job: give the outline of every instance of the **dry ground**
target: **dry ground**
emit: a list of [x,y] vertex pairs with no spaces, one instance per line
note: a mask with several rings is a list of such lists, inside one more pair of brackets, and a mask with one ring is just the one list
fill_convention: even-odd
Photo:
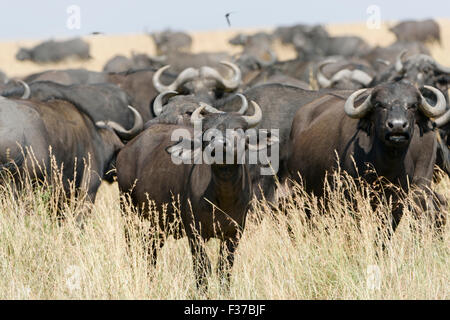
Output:
[[[423,220],[415,220],[408,211],[386,253],[377,261],[373,246],[375,230],[379,224],[375,217],[388,209],[389,203],[375,212],[369,207],[367,196],[359,190],[353,190],[358,202],[357,219],[349,217],[351,210],[339,190],[331,194],[333,204],[328,216],[316,217],[313,229],[304,223],[305,206],[309,206],[318,214],[314,201],[304,196],[300,190],[289,202],[289,219],[295,238],[291,240],[286,229],[287,219],[268,210],[264,204],[254,211],[265,217],[261,220],[250,218],[237,254],[230,292],[220,292],[217,276],[210,277],[209,298],[226,299],[450,299],[450,241],[448,224],[441,240],[434,239],[432,230],[418,231]],[[132,233],[130,246],[125,245],[124,228],[131,221],[143,228],[146,222],[137,222],[134,216],[122,216],[119,206],[119,195],[116,185],[103,185],[91,215],[87,218],[83,229],[79,228],[73,218],[78,212],[66,208],[67,220],[60,224],[55,222],[51,196],[47,190],[28,191],[16,198],[8,188],[0,188],[0,299],[203,299],[195,289],[191,258],[186,239],[176,241],[170,238],[160,255],[156,269],[149,268],[146,262],[146,244],[139,232]],[[100,71],[105,61],[119,53],[129,55],[131,51],[153,53],[153,44],[147,36],[141,35],[123,36],[94,36],[87,38],[92,45],[93,60],[88,62],[67,62],[50,66],[16,62],[13,57],[19,46],[34,44],[33,40],[0,44],[0,67],[10,75],[19,76],[50,68],[72,68],[83,67]],[[194,33],[194,51],[209,50],[236,50],[225,42],[238,30]],[[336,25],[328,28],[332,34],[359,34],[373,44],[389,44],[393,39],[384,26],[381,30],[369,30],[363,25]],[[450,21],[440,21],[443,31],[443,47],[432,47],[433,55],[442,63],[450,66]],[[217,260],[218,241],[211,241],[206,249],[214,264]],[[447,177],[436,188],[450,200],[450,182]],[[293,49],[279,45],[276,50],[284,60],[293,57]],[[379,276],[371,272],[373,264],[379,268]]]

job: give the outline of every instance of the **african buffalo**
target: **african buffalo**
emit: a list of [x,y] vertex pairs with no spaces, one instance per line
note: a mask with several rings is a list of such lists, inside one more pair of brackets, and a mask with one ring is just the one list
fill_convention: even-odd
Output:
[[82,69],[68,69],[64,70],[48,70],[41,72],[35,73],[27,76],[22,80],[27,83],[31,83],[37,81],[50,81],[64,85],[82,84],[103,83],[108,82],[108,74],[103,72],[99,72]]
[[8,91],[1,92],[2,96],[26,99],[32,98],[33,100],[46,101],[57,99],[67,101],[71,103],[95,121],[108,121],[120,125],[117,129],[119,135],[125,141],[130,139],[138,134],[143,128],[143,119],[138,111],[130,106],[130,99],[127,94],[115,85],[106,83],[85,85],[75,85],[67,86],[48,81],[39,81],[31,83],[28,87],[27,83],[22,82],[12,89]]
[[191,47],[192,43],[192,39],[187,33],[178,31],[165,30],[165,31],[153,33],[149,35],[153,38],[156,48],[158,55],[163,55],[171,52],[180,51],[189,51]]
[[167,64],[167,58],[165,57],[160,58],[156,57],[149,56],[145,54],[138,54],[132,53],[131,59],[122,55],[118,55],[108,60],[103,69],[104,72],[111,73],[119,73],[137,70],[146,69],[152,68],[157,69]]
[[89,52],[89,44],[86,42],[79,38],[62,41],[56,41],[52,40],[44,42],[30,49],[21,48],[17,54],[16,59],[21,61],[28,60],[39,63],[61,62],[65,59],[73,57],[85,60],[91,58]]
[[232,74],[228,79],[221,75],[216,69],[206,66],[198,68],[188,68],[181,72],[175,80],[170,84],[163,84],[160,79],[161,75],[171,66],[166,66],[158,70],[153,77],[153,86],[161,93],[167,91],[176,91],[182,94],[192,94],[201,98],[204,102],[212,104],[216,99],[220,99],[229,92],[235,92],[241,84],[241,72],[238,66],[232,63],[225,61],[221,62],[221,64],[229,69]]
[[[32,179],[38,182],[43,182],[47,176],[51,178],[55,163],[62,172],[62,184],[65,192],[69,196],[73,182],[77,192],[83,190],[87,193],[87,200],[94,202],[97,190],[102,180],[112,168],[116,154],[123,146],[122,142],[113,130],[109,127],[96,125],[93,120],[74,105],[66,101],[54,99],[46,102],[27,100],[9,99],[0,97],[0,130],[1,134],[0,143],[0,169],[12,172],[17,180],[26,173]],[[55,157],[53,163],[51,157]],[[20,187],[20,182],[16,186]]]
[[[221,239],[220,259],[217,271],[229,281],[234,258],[234,254],[244,227],[249,203],[252,197],[252,188],[247,165],[236,161],[238,157],[237,147],[241,142],[250,149],[262,147],[250,143],[239,132],[255,126],[261,121],[262,114],[258,105],[253,102],[254,116],[244,116],[238,113],[221,113],[210,106],[204,105],[195,110],[191,118],[192,125],[202,125],[202,130],[195,135],[192,127],[162,124],[154,124],[127,145],[119,154],[117,160],[117,168],[119,188],[124,193],[129,193],[132,203],[138,210],[140,215],[146,217],[159,232],[152,231],[154,235],[150,254],[155,264],[158,247],[164,245],[164,235],[173,234],[176,238],[180,238],[183,230],[188,237],[193,259],[193,264],[197,286],[202,289],[206,289],[207,283],[206,276],[211,268],[203,243],[213,237]],[[177,138],[173,142],[172,135],[178,130],[188,134],[187,146],[181,147]],[[230,155],[233,163],[223,163],[215,161],[214,152]],[[197,159],[198,155],[204,156],[209,160],[199,164],[192,164],[193,158]],[[212,129],[218,130],[221,134],[208,139],[204,136]],[[232,129],[235,134],[232,139],[237,138],[237,146],[225,133],[227,129]],[[179,194],[181,202],[180,211],[173,202]],[[148,198],[156,202],[154,209],[149,208]],[[181,217],[182,226],[172,224],[177,220],[177,216]],[[190,144],[194,141],[199,141],[197,145],[192,149]],[[200,114],[207,109],[212,111],[203,116]],[[174,163],[174,159],[181,160],[184,164]],[[163,204],[168,204],[167,210],[163,210]]]
[[317,67],[317,74],[316,72],[317,82],[321,88],[329,88],[355,90],[368,87],[372,81],[376,73],[375,72],[368,63],[360,59],[334,59],[332,57],[320,63]]
[[229,43],[235,45],[239,45],[243,47],[243,51],[239,55],[236,61],[240,68],[245,73],[252,70],[258,70],[273,64],[277,61],[277,57],[272,48],[272,37],[266,33],[262,32],[250,35],[239,34],[230,40]]
[[[145,126],[146,128],[153,124],[167,124],[190,125],[191,121],[191,115],[203,101],[194,95],[180,95],[175,91],[167,91],[158,95],[153,104],[153,111],[156,116],[155,118],[147,122]],[[244,114],[248,107],[248,100],[241,94],[237,94],[241,100],[241,106],[237,109],[239,114]]]
[[390,31],[394,33],[398,41],[417,41],[425,43],[431,41],[431,42],[436,41],[439,43],[441,43],[440,29],[439,24],[435,21],[431,19],[420,21],[414,21],[410,20],[401,22],[394,26],[389,29]]
[[[324,196],[324,179],[330,178],[330,185],[333,185],[330,173],[338,169],[345,171],[353,178],[362,178],[375,188],[382,187],[386,195],[394,200],[391,224],[394,231],[402,216],[402,204],[394,187],[407,191],[412,186],[416,186],[427,192],[430,198],[417,198],[418,202],[425,207],[433,195],[430,189],[436,155],[436,135],[432,130],[429,118],[440,116],[445,110],[446,103],[444,95],[438,89],[427,86],[422,90],[431,91],[435,96],[436,103],[434,107],[429,104],[420,91],[408,82],[383,83],[372,89],[364,96],[368,89],[362,89],[350,94],[328,94],[300,108],[294,117],[290,139],[290,151],[288,168],[292,178],[303,183],[307,191],[319,197]],[[436,219],[437,224],[442,219]]]
[[324,34],[320,34],[313,37],[306,35],[298,35],[294,38],[293,43],[298,55],[301,60],[306,61],[320,57],[334,56],[355,57],[361,56],[369,52],[370,47],[362,38],[355,36],[329,36]]
[[[246,90],[242,93],[248,101],[255,101],[262,108],[263,118],[256,128],[260,130],[279,130],[279,153],[274,160],[278,160],[277,164],[273,163],[274,171],[272,175],[261,175],[258,166],[251,166],[250,173],[256,197],[259,199],[265,198],[269,201],[276,201],[276,180],[283,181],[287,178],[288,174],[287,169],[289,134],[290,134],[293,118],[299,108],[323,95],[323,92],[306,90],[297,87],[284,84],[262,84]],[[242,108],[242,98],[234,96],[213,105],[219,110],[228,112],[237,111]],[[248,113],[252,114],[254,110],[253,106],[249,104]]]
[[[110,73],[89,71],[84,69],[70,69],[68,70],[51,70],[28,76],[23,81],[30,83],[40,81],[50,81],[65,85],[83,85],[109,83],[115,84],[127,93],[131,99],[131,103],[139,112],[145,122],[155,117],[151,110],[151,105],[153,100],[159,93],[152,83],[156,69],[148,69],[136,70],[119,73]],[[161,77],[161,81],[167,82],[175,80],[176,75],[166,72]]]
[[282,43],[287,44],[294,44],[297,37],[306,37],[312,39],[324,38],[330,36],[326,30],[323,26],[319,25],[308,25],[298,24],[293,26],[287,27],[279,27],[274,31],[273,36],[274,38],[278,38]]
[[448,101],[448,92],[450,80],[450,68],[439,63],[430,56],[423,54],[418,54],[407,56],[408,51],[404,50],[397,56],[394,64],[377,75],[372,81],[371,86],[374,86],[386,82],[403,80],[405,79],[413,83],[418,87],[429,85],[438,88],[445,95]]
[[414,55],[419,54],[423,54],[430,55],[429,49],[423,44],[419,42],[398,42],[398,41],[386,47],[382,47],[378,46],[367,52],[367,54],[360,56],[371,64],[377,72],[382,72],[391,66],[395,64],[397,58],[402,52],[406,51],[407,53],[405,57]]

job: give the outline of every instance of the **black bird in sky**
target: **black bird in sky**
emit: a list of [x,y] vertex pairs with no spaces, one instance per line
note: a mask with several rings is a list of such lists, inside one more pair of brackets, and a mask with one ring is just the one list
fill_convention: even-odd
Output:
[[229,26],[230,27],[231,27],[231,23],[229,18],[231,14],[236,13],[234,12],[228,12],[230,13],[226,13],[225,17]]

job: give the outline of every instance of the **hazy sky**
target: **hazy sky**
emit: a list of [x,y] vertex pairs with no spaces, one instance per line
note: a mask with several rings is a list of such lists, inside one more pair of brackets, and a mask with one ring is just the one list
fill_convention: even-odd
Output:
[[[366,21],[368,17],[366,10],[371,4],[380,7],[381,20],[393,20],[414,18],[443,17],[450,17],[450,1],[444,0],[409,1],[377,0],[370,1],[362,0],[345,0],[335,1],[313,0],[304,1],[284,0],[225,0],[221,1],[213,0],[140,0],[115,1],[97,0],[41,0],[37,1],[11,0],[0,0],[0,39],[17,39],[63,37],[88,34],[95,31],[109,34],[126,33],[139,33],[146,29],[150,31],[170,28],[190,31],[228,28],[224,15],[228,12],[234,12],[231,16],[232,26],[236,28],[287,25],[300,22],[307,23],[356,22]],[[70,14],[66,11],[72,4],[80,7],[80,29],[69,29],[66,24]]]

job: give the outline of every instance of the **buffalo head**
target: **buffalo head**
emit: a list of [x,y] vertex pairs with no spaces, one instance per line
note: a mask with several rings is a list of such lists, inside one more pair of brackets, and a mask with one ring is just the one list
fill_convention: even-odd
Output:
[[30,60],[31,58],[31,51],[27,49],[23,48],[20,48],[16,55],[16,59],[20,61]]
[[241,83],[241,70],[234,64],[226,61],[222,61],[221,64],[227,67],[231,70],[232,74],[231,78],[227,79],[219,73],[216,69],[206,66],[202,67],[198,69],[194,68],[188,68],[181,72],[173,83],[166,85],[162,84],[160,80],[161,74],[171,66],[166,66],[161,68],[154,74],[153,81],[154,86],[160,93],[168,91],[177,91],[183,94],[192,94],[201,97],[204,101],[208,101],[212,102],[216,99],[221,98],[224,92],[231,92],[237,90]]
[[[372,82],[373,76],[362,69],[367,69],[366,66],[346,61],[329,60],[327,59],[318,65],[317,72],[317,81],[322,88],[348,89],[352,89],[354,90],[368,87],[368,85]],[[329,65],[335,65],[340,68],[334,71],[331,76],[327,77],[325,74],[324,69]]]
[[[157,117],[149,122],[151,123],[181,124],[190,125],[191,116],[198,107],[201,102],[199,98],[193,95],[178,95],[178,92],[174,91],[168,91],[160,94],[156,97],[153,103],[153,113]],[[242,104],[239,113],[244,114],[248,107],[248,100],[241,94],[236,94],[241,98]],[[211,106],[210,106],[205,110],[217,110]]]
[[427,128],[426,123],[427,118],[435,118],[440,116],[445,112],[446,106],[446,101],[442,92],[435,88],[430,86],[425,86],[423,90],[429,90],[435,95],[436,103],[434,107],[430,105],[419,90],[409,83],[405,82],[398,82],[380,85],[374,88],[369,96],[357,107],[355,107],[355,100],[368,89],[362,89],[355,92],[348,98],[345,104],[345,111],[348,116],[352,118],[361,119],[363,124],[365,122],[367,129],[373,126],[376,137],[385,145],[392,147],[400,147],[409,145],[413,135],[415,123],[418,123],[421,129]]
[[446,94],[449,87],[450,79],[450,67],[443,66],[428,55],[422,54],[418,54],[411,56],[406,59],[404,58],[407,52],[406,50],[400,53],[397,58],[395,64],[395,71],[388,71],[391,73],[391,77],[387,80],[394,80],[406,79],[420,87],[427,85],[434,86]]
[[208,164],[218,165],[239,164],[245,154],[239,153],[248,150],[258,151],[278,141],[276,137],[269,136],[267,141],[256,143],[249,138],[247,130],[255,127],[262,121],[262,111],[258,104],[252,101],[252,104],[255,110],[254,114],[250,116],[244,116],[245,111],[241,110],[237,112],[228,113],[217,110],[207,104],[201,103],[191,116],[191,124],[194,125],[194,129],[200,127],[202,131],[194,132],[194,138],[180,141],[166,149],[168,153],[184,162],[190,161],[205,153]]

